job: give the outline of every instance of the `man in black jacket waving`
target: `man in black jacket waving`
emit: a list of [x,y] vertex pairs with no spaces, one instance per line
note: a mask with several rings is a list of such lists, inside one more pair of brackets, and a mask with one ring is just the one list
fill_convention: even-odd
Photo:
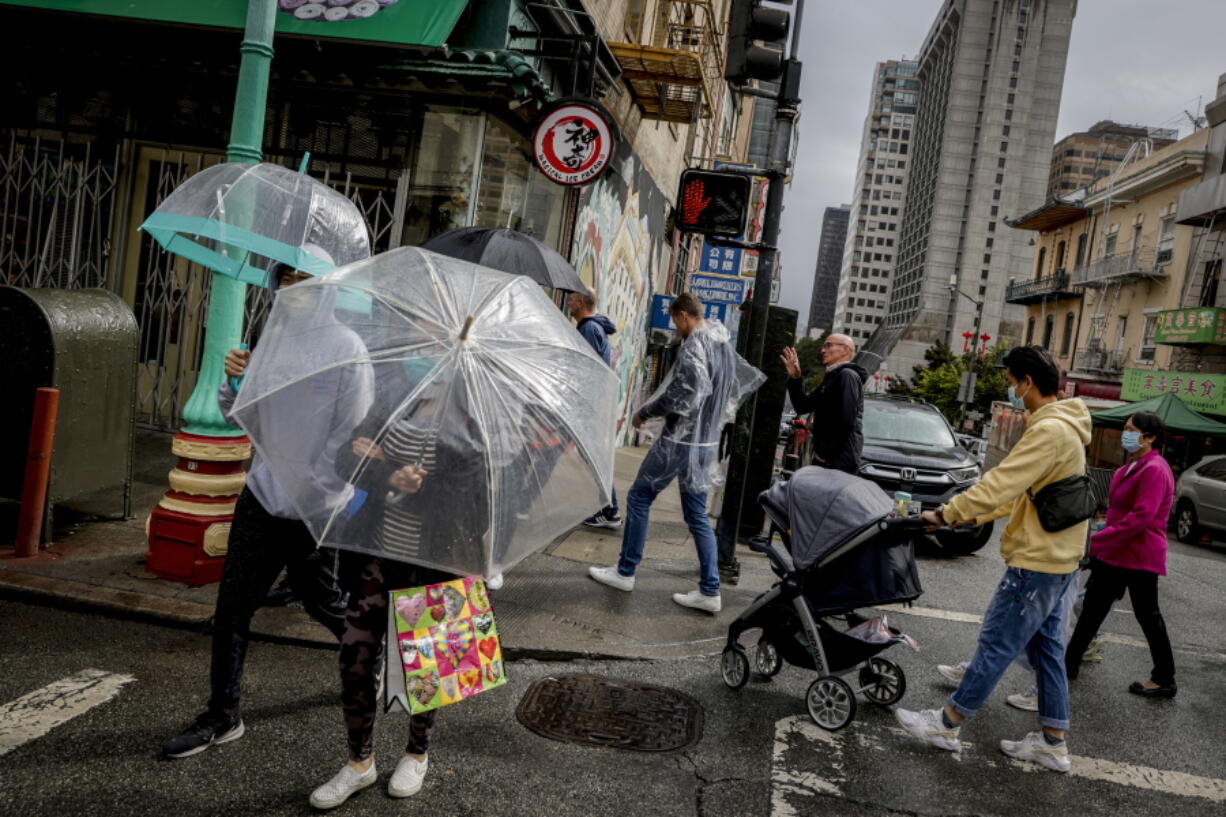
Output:
[[860,466],[863,443],[862,423],[863,405],[863,385],[867,378],[867,372],[852,361],[856,346],[850,337],[840,334],[831,334],[821,347],[822,361],[827,370],[821,384],[808,394],[804,392],[800,365],[796,350],[791,347],[784,348],[780,357],[789,374],[788,390],[793,407],[798,414],[813,413],[813,464],[857,475]]

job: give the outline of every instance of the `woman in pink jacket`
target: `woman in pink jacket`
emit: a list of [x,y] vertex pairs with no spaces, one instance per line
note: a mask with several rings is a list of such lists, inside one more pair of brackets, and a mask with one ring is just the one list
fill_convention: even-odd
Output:
[[1176,689],[1173,654],[1158,602],[1158,576],[1166,574],[1167,537],[1166,528],[1174,492],[1174,479],[1170,467],[1159,451],[1165,439],[1165,426],[1159,415],[1150,412],[1137,412],[1126,422],[1121,444],[1129,454],[1128,462],[1114,473],[1110,486],[1106,527],[1090,538],[1091,576],[1087,584],[1083,608],[1065,655],[1068,678],[1077,678],[1082,656],[1115,602],[1129,591],[1133,610],[1147,640],[1153,663],[1149,681],[1132,683],[1128,691],[1145,697],[1174,698]]

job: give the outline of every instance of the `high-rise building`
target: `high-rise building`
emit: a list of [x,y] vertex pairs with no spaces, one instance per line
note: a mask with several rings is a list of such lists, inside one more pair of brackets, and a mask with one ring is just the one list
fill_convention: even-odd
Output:
[[911,144],[920,91],[917,61],[892,60],[879,63],[875,66],[868,114],[865,121],[852,210],[854,217],[849,226],[835,298],[835,326],[858,342],[868,339],[884,319],[888,305],[889,284],[895,268]]
[[827,207],[823,219],[807,325],[809,330],[832,331],[835,317],[835,297],[838,286],[851,206],[845,205],[839,207]]
[[858,356],[861,363],[874,372],[886,364],[889,373],[909,377],[914,366],[924,364],[924,351],[939,340],[961,349],[956,339],[977,327],[995,342],[1018,343],[1022,329],[1022,308],[1003,301],[1007,281],[1029,276],[1034,256],[1026,234],[1006,228],[1002,219],[1028,212],[1044,201],[1076,0],[945,0],[918,57],[922,90],[908,163],[907,193],[887,316]]
[[1178,130],[1131,125],[1122,125],[1109,120],[1102,120],[1085,131],[1068,135],[1055,144],[1052,153],[1048,190],[1048,196],[1065,196],[1111,174],[1118,167],[1133,144],[1148,139],[1153,150],[1158,150],[1175,142],[1178,138]]

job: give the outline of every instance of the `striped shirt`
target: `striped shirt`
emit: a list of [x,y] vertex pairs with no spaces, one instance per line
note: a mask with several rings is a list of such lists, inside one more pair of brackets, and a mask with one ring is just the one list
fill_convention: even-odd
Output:
[[[431,472],[435,468],[437,432],[399,421],[390,428],[381,445],[389,462],[398,468],[407,465],[413,465]],[[418,556],[421,539],[422,518],[414,509],[415,503],[406,502],[402,496],[401,501],[389,501],[386,506],[383,525],[379,532],[381,548],[393,556],[413,558]],[[401,496],[395,489],[391,489],[394,497]],[[427,474],[426,479],[433,478]]]

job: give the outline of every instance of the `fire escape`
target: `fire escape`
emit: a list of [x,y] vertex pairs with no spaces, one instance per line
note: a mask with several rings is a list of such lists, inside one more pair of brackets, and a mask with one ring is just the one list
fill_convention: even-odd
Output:
[[608,46],[618,60],[635,102],[642,109],[644,118],[686,124],[712,116],[713,89],[717,86],[721,71],[715,12],[711,0],[660,0],[649,45],[610,42]]

